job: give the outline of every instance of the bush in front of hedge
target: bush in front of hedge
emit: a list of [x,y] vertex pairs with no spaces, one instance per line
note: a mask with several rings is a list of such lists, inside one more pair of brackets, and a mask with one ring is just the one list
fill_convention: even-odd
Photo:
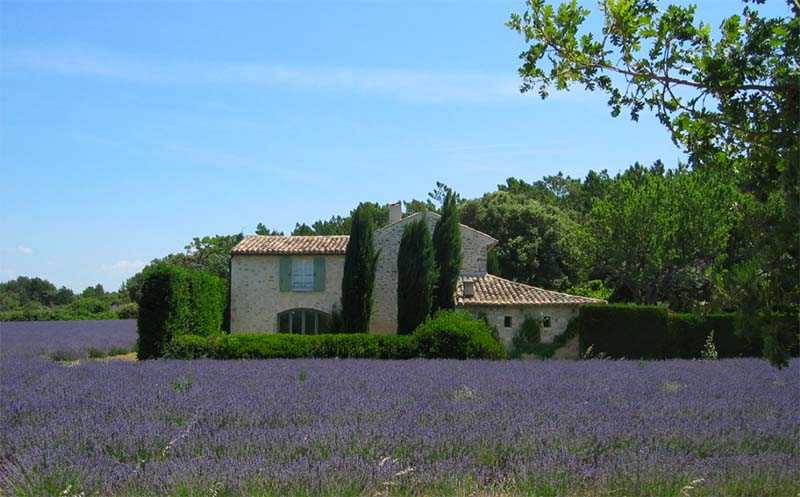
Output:
[[426,358],[473,359],[501,359],[506,357],[505,347],[492,335],[492,330],[484,320],[477,319],[467,312],[460,310],[453,311],[441,311],[417,327],[413,334],[418,344],[420,355]]
[[145,270],[138,313],[138,359],[160,358],[174,337],[191,334],[205,336],[220,333],[226,299],[226,286],[222,279],[207,273],[161,263]]
[[386,336],[361,333],[306,335],[275,333],[238,333],[229,335],[200,336],[194,335],[175,336],[166,351],[165,357],[176,359],[197,359],[201,358],[220,359],[254,359],[335,358],[394,359],[410,359],[418,356],[417,341],[411,336]]

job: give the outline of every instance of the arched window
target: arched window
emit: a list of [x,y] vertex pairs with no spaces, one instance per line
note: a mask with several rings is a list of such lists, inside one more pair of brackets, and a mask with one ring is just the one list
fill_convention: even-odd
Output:
[[313,334],[329,331],[330,319],[329,314],[313,309],[307,309],[300,308],[284,311],[278,314],[278,331],[282,333]]

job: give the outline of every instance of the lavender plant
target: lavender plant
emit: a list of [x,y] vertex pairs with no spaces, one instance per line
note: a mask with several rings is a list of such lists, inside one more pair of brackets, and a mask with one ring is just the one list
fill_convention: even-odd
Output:
[[717,361],[557,361],[327,360],[90,362],[68,368],[39,354],[49,341],[96,347],[134,334],[98,328],[75,328],[71,341],[60,335],[64,329],[48,324],[52,339],[42,341],[48,331],[10,329],[0,325],[0,492],[4,495],[160,496],[165,495],[553,495],[678,496],[691,485],[691,496],[787,496],[800,492],[796,469],[800,463],[800,384],[800,360],[779,371],[758,359],[725,359]]

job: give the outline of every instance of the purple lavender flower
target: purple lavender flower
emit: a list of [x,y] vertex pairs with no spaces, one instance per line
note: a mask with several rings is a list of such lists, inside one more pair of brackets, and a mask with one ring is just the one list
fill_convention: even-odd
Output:
[[657,487],[676,497],[690,483],[712,495],[796,495],[800,487],[796,472],[800,462],[800,360],[781,371],[756,358],[713,361],[555,361],[535,362],[325,360],[86,362],[68,367],[43,357],[41,352],[60,347],[78,351],[87,345],[133,344],[136,327],[122,322],[36,323],[27,327],[0,325],[0,487],[10,496],[84,491],[89,495],[156,495],[218,491],[242,496],[253,492],[370,495],[387,490],[425,493],[426,489],[508,489],[521,492],[549,489],[573,496],[582,489],[620,490],[621,495],[652,495]]

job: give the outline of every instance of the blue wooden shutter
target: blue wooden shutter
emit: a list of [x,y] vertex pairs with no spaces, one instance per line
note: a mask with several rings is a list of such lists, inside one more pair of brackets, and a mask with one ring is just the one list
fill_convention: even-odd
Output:
[[287,292],[291,291],[291,258],[287,256],[280,257],[279,272],[279,288],[281,292]]
[[325,257],[314,257],[314,291],[325,291]]

